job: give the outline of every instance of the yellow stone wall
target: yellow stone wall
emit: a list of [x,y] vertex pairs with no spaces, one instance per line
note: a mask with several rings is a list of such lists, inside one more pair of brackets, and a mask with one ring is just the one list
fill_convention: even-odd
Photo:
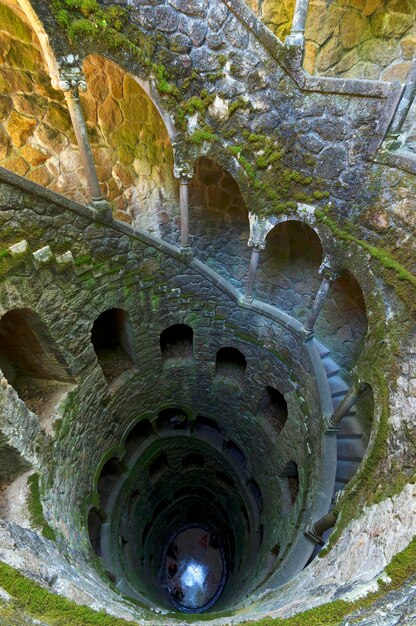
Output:
[[[404,81],[406,77],[416,53],[416,0],[337,0],[330,2],[326,0],[310,0],[309,10],[305,36],[306,40],[304,67],[311,74],[360,78]],[[248,5],[261,20],[283,41],[289,33],[294,12],[295,0],[246,0]]]

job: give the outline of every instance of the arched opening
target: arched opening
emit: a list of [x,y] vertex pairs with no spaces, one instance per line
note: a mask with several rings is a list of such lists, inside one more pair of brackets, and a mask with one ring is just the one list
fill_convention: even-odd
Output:
[[198,467],[203,467],[205,463],[205,461],[204,457],[200,454],[189,454],[182,459],[182,465],[183,469],[186,469]]
[[169,467],[169,463],[166,454],[162,452],[162,453],[157,456],[151,463],[149,467],[149,477],[151,480],[155,480],[159,478],[160,474],[164,472]]
[[223,347],[218,350],[216,357],[216,377],[219,377],[231,380],[241,381],[244,376],[247,363],[245,357],[237,348],[231,347]]
[[313,229],[301,221],[289,220],[277,225],[272,229],[267,238],[266,249],[260,255],[259,266],[255,288],[256,297],[275,306],[302,321],[306,318],[322,279],[317,271],[322,261],[322,247],[319,237]]
[[205,157],[200,157],[195,164],[195,174],[189,185],[190,213],[190,231],[193,236],[192,246],[198,258],[221,274],[235,286],[241,288],[244,284],[249,264],[250,254],[247,244],[249,233],[248,212],[243,198],[237,183],[229,173],[213,161]]
[[121,309],[113,308],[105,311],[95,320],[91,332],[91,339],[97,358],[107,382],[111,382],[122,373],[131,368],[133,364],[131,356],[132,352],[129,336],[129,331],[126,311]]
[[287,508],[291,508],[295,503],[297,499],[299,492],[299,478],[298,465],[293,461],[289,461],[286,465],[283,471],[280,475],[280,478],[284,479],[287,485],[286,494],[286,501],[285,503]]
[[93,507],[90,511],[88,517],[88,534],[90,541],[92,547],[97,556],[101,557],[101,528],[103,521],[102,515],[100,513],[97,509]]
[[331,352],[331,355],[338,365],[346,372],[350,372],[356,363],[363,348],[368,326],[368,321],[363,293],[357,280],[349,271],[345,271],[332,284],[329,292],[315,325],[315,334]]
[[214,444],[220,445],[223,440],[223,435],[220,428],[217,423],[213,420],[209,418],[202,416],[197,416],[195,420],[195,433],[201,437]]
[[[374,395],[370,386],[359,397],[357,401],[348,411],[341,421],[339,430],[337,434],[337,468],[334,492],[343,490],[356,473],[359,467],[367,449],[372,429],[374,413]],[[337,407],[343,399],[343,396],[334,399],[334,406]]]
[[236,468],[238,472],[239,476],[243,476],[247,469],[247,464],[245,456],[239,446],[233,441],[229,440],[225,445],[225,452],[229,457],[231,462]]
[[158,417],[156,421],[156,425],[159,432],[166,430],[175,429],[183,429],[187,427],[188,423],[188,419],[186,413],[180,409],[176,408],[168,408],[159,412]]
[[259,404],[258,414],[265,418],[273,427],[278,436],[285,426],[288,416],[288,410],[286,401],[283,395],[277,390],[271,386],[267,386],[263,394]]
[[112,202],[117,218],[155,233],[173,241],[177,239],[178,194],[177,183],[173,175],[173,151],[168,132],[159,111],[134,77],[113,62],[100,55],[89,55],[84,61],[83,67],[88,88],[86,92],[81,94],[81,100],[89,133],[98,176],[105,196]]
[[125,470],[124,464],[118,458],[114,457],[105,462],[100,474],[97,485],[97,490],[99,495],[100,507],[104,512],[105,510],[113,488]]
[[190,326],[183,324],[176,324],[163,331],[160,337],[160,346],[163,360],[176,359],[193,359],[193,330]]
[[15,309],[6,313],[0,320],[0,366],[5,376],[29,409],[45,420],[52,415],[57,404],[61,402],[73,386],[74,380],[70,375],[66,366],[44,324],[36,313],[28,309]]
[[263,499],[262,494],[260,488],[258,484],[254,479],[250,479],[248,483],[248,487],[256,503],[258,511],[261,514],[263,510]]
[[152,427],[150,422],[146,419],[140,421],[129,431],[125,441],[126,459],[126,463],[134,452],[134,451],[140,447],[142,443],[144,443],[148,437],[152,436]]

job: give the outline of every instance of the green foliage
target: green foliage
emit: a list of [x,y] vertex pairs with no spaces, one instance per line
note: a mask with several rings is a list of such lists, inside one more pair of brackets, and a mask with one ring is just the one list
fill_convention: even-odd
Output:
[[31,523],[34,527],[40,529],[44,537],[53,541],[56,539],[55,533],[51,527],[48,524],[44,516],[40,495],[39,475],[35,473],[28,478],[29,493],[28,493],[27,502]]

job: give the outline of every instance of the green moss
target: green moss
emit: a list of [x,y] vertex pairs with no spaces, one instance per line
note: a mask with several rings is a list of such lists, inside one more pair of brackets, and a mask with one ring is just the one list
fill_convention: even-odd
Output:
[[393,271],[399,280],[408,282],[412,287],[416,288],[416,276],[410,272],[402,265],[388,252],[382,249],[372,245],[365,241],[358,238],[339,226],[335,221],[330,218],[325,211],[319,210],[315,210],[315,217],[324,224],[340,239],[347,242],[356,244],[371,255],[371,257],[380,262],[386,268]]
[[36,528],[40,529],[44,537],[53,541],[57,539],[54,531],[48,524],[44,516],[40,495],[39,475],[35,473],[28,478],[28,484],[29,490],[27,500],[27,504],[29,512],[31,524]]
[[201,129],[197,129],[190,137],[190,141],[196,145],[201,146],[204,142],[208,142],[212,143],[219,140],[218,136],[212,132],[207,130]]
[[0,563],[0,586],[15,599],[17,605],[20,609],[52,626],[131,626],[132,622],[110,616],[103,611],[97,612],[85,606],[81,606],[61,596],[56,595],[38,585],[4,563]]
[[247,101],[244,97],[240,96],[236,100],[229,105],[229,114],[230,116],[238,110],[241,109],[245,109],[249,107],[250,105],[249,101]]
[[83,255],[79,257],[77,257],[74,261],[74,265],[77,266],[88,265],[92,263],[92,257],[89,255]]

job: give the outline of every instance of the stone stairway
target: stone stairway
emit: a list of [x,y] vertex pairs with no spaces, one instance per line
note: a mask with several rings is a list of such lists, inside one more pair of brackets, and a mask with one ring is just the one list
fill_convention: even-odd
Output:
[[[339,431],[337,435],[337,467],[336,478],[334,488],[334,496],[337,491],[343,490],[348,483],[355,474],[364,456],[366,448],[363,424],[364,416],[360,416],[355,405],[353,406],[342,420]],[[331,357],[331,351],[315,338],[314,343],[317,348],[326,373],[330,390],[334,411],[345,396],[349,389],[348,385],[344,381],[339,374],[340,368],[337,364]]]

